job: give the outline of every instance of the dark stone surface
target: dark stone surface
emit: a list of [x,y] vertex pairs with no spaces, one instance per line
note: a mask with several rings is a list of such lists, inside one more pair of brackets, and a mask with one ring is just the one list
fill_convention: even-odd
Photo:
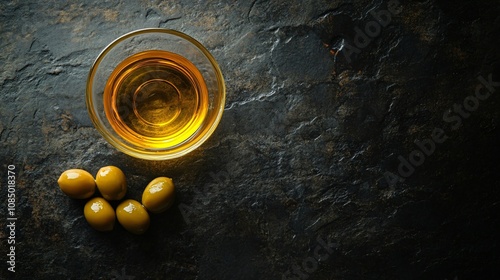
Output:
[[[17,1],[0,2],[0,84],[1,232],[1,279],[196,279],[346,279],[497,279],[500,274],[499,248],[500,182],[498,175],[500,86],[486,100],[479,100],[477,108],[460,117],[453,105],[471,101],[480,77],[500,81],[499,47],[500,23],[498,1],[403,1],[383,26],[373,24],[373,12],[387,11],[389,0],[357,1],[166,1]],[[200,40],[219,61],[227,82],[227,104],[221,124],[211,139],[195,152],[179,159],[161,162],[140,161],[117,152],[94,129],[87,114],[84,99],[87,72],[101,49],[119,35],[142,27],[162,27],[180,30]],[[90,228],[83,217],[83,202],[69,199],[59,191],[56,181],[62,170],[81,167],[93,173],[106,164],[122,167],[129,181],[129,198],[139,199],[145,185],[156,176],[172,176],[177,186],[177,203],[169,212],[152,216],[151,228],[144,236],[133,236],[118,225],[112,233],[99,233]],[[8,272],[7,167],[10,163],[16,166],[16,274]],[[427,154],[423,163],[418,163],[416,140],[432,139],[434,129],[442,129],[445,139]],[[400,156],[406,160],[413,155],[419,166],[413,171],[399,174]],[[356,33],[368,26],[374,38],[363,42]],[[387,174],[409,175],[402,181],[387,180]]]

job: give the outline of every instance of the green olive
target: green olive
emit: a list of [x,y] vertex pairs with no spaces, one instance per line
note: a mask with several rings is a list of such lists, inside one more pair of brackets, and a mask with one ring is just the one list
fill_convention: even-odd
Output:
[[165,211],[172,206],[175,196],[175,190],[173,182],[171,178],[163,177],[158,177],[150,182],[145,189],[142,196],[142,203],[146,208],[148,210],[153,213],[160,213]]
[[126,230],[132,233],[140,235],[147,231],[150,224],[150,220],[149,215],[147,211],[144,206],[137,201],[131,199],[127,199],[118,205],[116,211],[116,215],[119,222]]
[[57,182],[62,192],[72,198],[79,199],[83,199],[91,197],[95,193],[96,184],[92,175],[86,171],[81,169],[70,169],[63,172],[60,176]]
[[124,174],[118,167],[112,166],[107,166],[101,168],[97,173],[95,181],[100,192],[103,197],[108,200],[118,200],[122,199],[125,195],[127,191],[127,186],[126,179]]
[[88,201],[84,207],[84,215],[86,219],[90,226],[99,231],[110,231],[114,228],[115,220],[115,212],[112,206],[104,198],[97,197]]

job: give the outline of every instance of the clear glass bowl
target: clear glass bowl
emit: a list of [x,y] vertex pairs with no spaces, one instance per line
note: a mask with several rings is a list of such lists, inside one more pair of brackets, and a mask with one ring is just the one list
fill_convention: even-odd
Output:
[[[137,30],[121,36],[108,45],[99,55],[92,66],[87,80],[86,97],[86,103],[90,117],[96,128],[109,143],[119,150],[133,157],[150,160],[165,160],[180,157],[196,149],[212,135],[221,119],[225,103],[225,86],[222,74],[218,65],[214,58],[202,44],[184,33],[174,30],[155,28]],[[125,60],[135,55],[140,55],[148,51],[160,51],[172,53],[185,59],[187,64],[195,66],[198,71],[197,75],[202,77],[202,81],[206,86],[206,90],[202,92],[203,103],[208,104],[204,116],[198,119],[195,128],[191,128],[180,141],[173,141],[173,145],[161,143],[169,141],[164,139],[151,137],[144,141],[133,141],[126,137],[121,136],[119,127],[109,119],[121,118],[109,109],[111,100],[105,92],[109,90],[108,80],[121,66]],[[162,85],[170,89],[175,88],[167,79]],[[137,113],[135,102],[131,111]],[[136,133],[135,138],[142,139],[142,135]],[[155,129],[162,129],[162,126],[156,126]],[[168,130],[168,123],[163,127]],[[126,125],[121,126],[128,130]]]

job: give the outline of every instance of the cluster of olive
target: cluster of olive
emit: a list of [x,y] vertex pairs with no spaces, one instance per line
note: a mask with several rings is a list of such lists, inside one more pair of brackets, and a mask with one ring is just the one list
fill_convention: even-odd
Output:
[[80,169],[72,169],[64,171],[60,176],[58,180],[58,184],[61,190],[70,197],[76,199],[86,199],[93,196],[97,187],[102,197],[95,197],[89,200],[84,207],[84,215],[88,223],[95,229],[99,231],[111,231],[114,227],[115,219],[127,230],[135,234],[142,234],[149,228],[150,220],[148,212],[155,213],[160,213],[166,210],[173,204],[174,198],[174,185],[171,178],[163,177],[159,177],[151,181],[144,190],[142,197],[142,203],[132,199],[126,199],[117,206],[116,212],[108,201],[119,200],[123,199],[127,192],[127,183],[124,173],[118,167],[112,166],[106,166],[99,170],[95,178],[87,171]]

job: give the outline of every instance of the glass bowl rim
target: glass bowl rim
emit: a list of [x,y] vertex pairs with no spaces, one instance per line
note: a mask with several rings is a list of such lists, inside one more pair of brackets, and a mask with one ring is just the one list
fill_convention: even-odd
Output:
[[[194,150],[204,143],[213,133],[220,122],[224,110],[226,95],[226,89],[224,79],[218,63],[209,51],[198,41],[192,37],[180,31],[164,28],[142,28],[123,34],[115,39],[102,50],[92,64],[87,78],[86,89],[86,105],[88,113],[94,126],[97,130],[105,139],[109,143],[115,148],[124,153],[137,158],[149,160],[164,160],[178,158]],[[148,33],[162,33],[176,36],[187,41],[195,46],[208,59],[212,66],[217,79],[218,91],[216,99],[220,102],[219,108],[214,108],[216,116],[214,120],[208,124],[209,128],[203,136],[186,148],[170,154],[167,150],[142,150],[122,144],[121,139],[113,135],[108,130],[99,120],[98,114],[94,108],[93,87],[93,82],[95,74],[101,62],[112,49],[120,43],[129,38]],[[189,142],[191,137],[179,145]]]

